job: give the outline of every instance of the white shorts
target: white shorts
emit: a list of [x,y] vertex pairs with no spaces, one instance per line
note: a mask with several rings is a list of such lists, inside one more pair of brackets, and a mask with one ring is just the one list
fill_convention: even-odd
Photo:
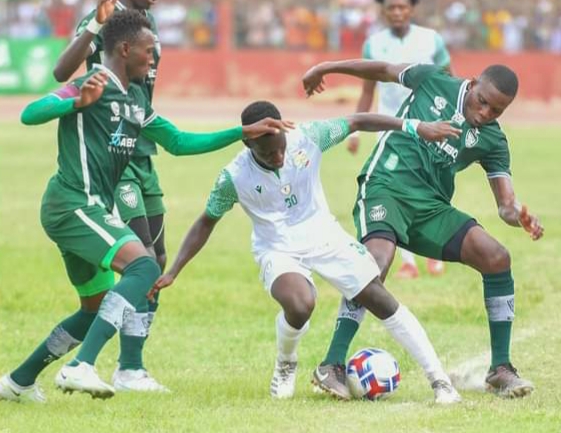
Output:
[[337,240],[331,241],[308,252],[301,254],[270,251],[259,254],[255,258],[260,267],[260,278],[266,290],[270,292],[274,281],[281,275],[287,273],[298,273],[302,275],[315,287],[311,272],[315,272],[338,289],[346,299],[351,300],[359,293],[376,277],[380,274],[379,266],[365,247],[341,229],[342,235]]

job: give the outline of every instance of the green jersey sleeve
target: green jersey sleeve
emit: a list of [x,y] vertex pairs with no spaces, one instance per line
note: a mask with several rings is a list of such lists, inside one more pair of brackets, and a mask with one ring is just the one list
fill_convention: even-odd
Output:
[[445,45],[444,41],[442,37],[439,33],[435,32],[435,42],[436,50],[433,58],[434,64],[442,68],[447,68],[450,64],[450,55]]
[[503,134],[495,143],[489,152],[486,153],[484,157],[482,157],[480,161],[481,165],[487,174],[488,178],[511,176],[510,165],[510,154],[507,139]]
[[178,130],[176,126],[166,119],[157,115],[153,111],[150,115],[147,111],[141,132],[142,136],[157,143],[162,146],[165,150],[174,155],[190,155],[206,153],[221,149],[243,138],[242,126],[216,132],[208,133],[197,133],[185,132]]
[[329,120],[315,121],[304,123],[299,126],[304,135],[310,139],[320,148],[321,152],[324,152],[343,141],[349,134],[350,129],[347,120],[344,118],[338,118]]
[[425,80],[432,75],[440,72],[443,70],[440,66],[424,64],[412,64],[405,68],[399,75],[399,83],[413,90],[417,89],[423,82]]
[[232,209],[235,203],[239,201],[237,193],[230,173],[224,168],[220,173],[216,181],[208,199],[205,212],[210,217],[214,219],[219,219],[227,212]]

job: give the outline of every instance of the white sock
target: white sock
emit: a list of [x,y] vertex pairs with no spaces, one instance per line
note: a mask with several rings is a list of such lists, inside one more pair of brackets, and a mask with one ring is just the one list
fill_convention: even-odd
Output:
[[309,329],[309,322],[308,320],[301,329],[294,328],[287,322],[283,311],[280,311],[276,318],[277,347],[278,351],[278,360],[280,361],[297,362],[297,356],[296,349],[299,342],[302,337]]
[[416,267],[416,263],[415,259],[414,254],[409,251],[402,248],[400,248],[401,257],[403,263],[407,263],[412,265]]
[[444,371],[441,363],[425,331],[417,319],[409,310],[406,306],[400,304],[396,312],[390,317],[382,321],[383,324],[391,335],[397,340],[422,367],[428,380],[431,383],[438,379],[442,379],[449,382],[449,378]]

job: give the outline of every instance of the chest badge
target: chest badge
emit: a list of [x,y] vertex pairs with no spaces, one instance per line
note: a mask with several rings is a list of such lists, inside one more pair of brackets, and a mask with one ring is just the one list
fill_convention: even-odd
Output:
[[281,193],[285,195],[289,195],[291,192],[291,185],[289,184],[285,184],[287,185],[282,186],[281,191]]
[[465,141],[465,146],[466,148],[470,148],[474,147],[477,143],[479,138],[480,133],[478,128],[470,128],[466,134]]

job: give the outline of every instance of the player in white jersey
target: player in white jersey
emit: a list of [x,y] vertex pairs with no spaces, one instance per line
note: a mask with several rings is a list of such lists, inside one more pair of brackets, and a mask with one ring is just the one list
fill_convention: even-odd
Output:
[[[260,276],[266,289],[282,308],[276,319],[278,352],[270,391],[273,398],[288,398],[293,396],[295,388],[298,342],[308,329],[310,317],[315,305],[316,292],[311,272],[315,271],[339,290],[346,299],[357,301],[379,318],[388,330],[422,366],[435,392],[436,402],[452,403],[460,400],[421,325],[405,306],[399,304],[381,283],[379,269],[374,259],[363,246],[343,230],[329,210],[320,179],[320,165],[322,153],[344,140],[353,131],[403,130],[414,135],[437,137],[455,136],[458,130],[445,123],[420,123],[415,132],[416,121],[404,120],[393,117],[367,113],[358,113],[344,118],[302,124],[288,134],[282,132],[259,139],[244,139],[246,147],[219,175],[203,213],[190,229],[171,268],[155,284],[154,292],[173,283],[180,271],[203,247],[220,218],[238,202],[253,222],[252,247],[254,257],[261,269]],[[271,102],[259,101],[248,106],[242,114],[242,124],[266,117],[281,119],[279,111]],[[350,394],[345,385],[341,383],[330,391],[339,398],[350,399]],[[379,307],[385,301],[397,308],[397,312],[391,315]]]
[[[383,16],[388,24],[386,28],[369,36],[363,44],[362,54],[365,59],[395,63],[419,63],[434,64],[449,70],[450,66],[450,56],[441,37],[435,30],[410,23],[414,9],[419,0],[375,0],[382,5]],[[395,115],[403,102],[409,95],[411,90],[397,83],[387,83],[364,80],[361,94],[357,105],[356,112],[365,112],[370,111],[376,88],[378,92],[378,99],[377,110],[378,114]],[[403,264],[397,272],[396,277],[404,279],[415,278],[420,274],[413,254],[406,250],[400,249]],[[444,263],[439,260],[428,258],[427,263],[427,271],[433,275],[440,275],[444,270]],[[359,138],[356,132],[350,137],[347,147],[350,152],[354,154],[358,151],[359,143]]]

